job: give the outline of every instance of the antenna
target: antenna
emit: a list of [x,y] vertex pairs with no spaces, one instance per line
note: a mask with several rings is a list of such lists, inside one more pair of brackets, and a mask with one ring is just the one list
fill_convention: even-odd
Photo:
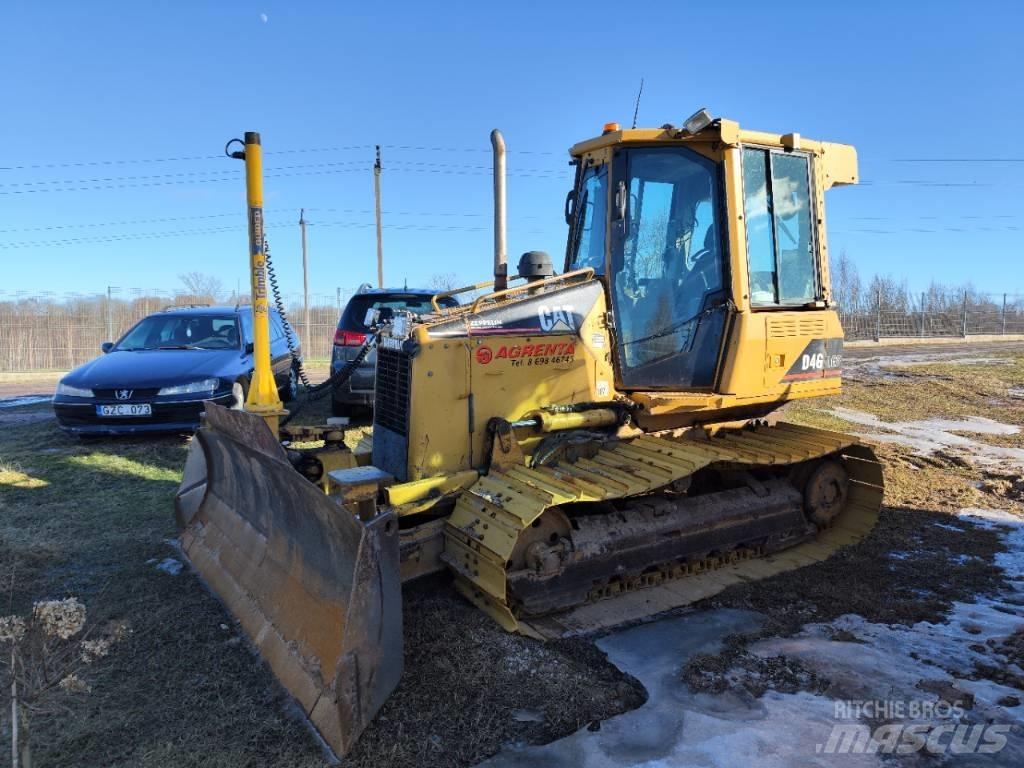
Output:
[[376,145],[376,160],[374,166],[374,183],[376,226],[377,255],[378,288],[384,288],[383,271],[382,225],[381,212],[381,176],[382,170],[380,145]]
[[641,77],[639,90],[636,99],[635,108],[632,126],[633,129],[636,129],[637,125],[638,114],[640,102],[643,90],[644,81],[643,77]]

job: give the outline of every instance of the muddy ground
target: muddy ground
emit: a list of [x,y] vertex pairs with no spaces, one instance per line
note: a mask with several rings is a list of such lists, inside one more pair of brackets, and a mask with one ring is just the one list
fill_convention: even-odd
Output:
[[[25,613],[37,598],[77,595],[88,605],[94,626],[112,620],[128,622],[133,632],[84,672],[90,693],[51,692],[31,722],[37,763],[94,766],[270,765],[323,766],[327,757],[262,664],[248,650],[236,626],[186,568],[174,575],[166,562],[182,560],[174,546],[171,501],[185,453],[185,439],[119,440],[82,444],[58,432],[45,404],[8,409],[19,418],[0,425],[0,579],[6,592],[2,613]],[[740,610],[766,616],[762,623],[726,633],[723,646],[677,664],[674,675],[696,693],[741,689],[755,698],[780,690],[825,695],[838,681],[784,653],[756,654],[756,644],[797,636],[810,622],[826,625],[847,614],[902,625],[947,617],[956,601],[1001,590],[1006,579],[996,560],[1006,545],[996,531],[971,529],[954,513],[964,508],[999,509],[1024,515],[1020,466],[987,453],[989,447],[1023,448],[1018,431],[993,434],[938,429],[969,442],[950,441],[932,450],[894,440],[878,444],[886,466],[887,496],[878,528],[864,542],[819,565],[727,591],[697,609]],[[546,743],[640,706],[648,695],[637,680],[619,670],[590,639],[544,645],[505,634],[455,594],[446,578],[436,577],[405,588],[406,673],[399,688],[345,763],[363,766],[469,766],[496,753],[507,743]],[[901,364],[899,349],[854,353],[846,392],[836,400],[802,403],[787,409],[787,419],[889,439],[905,437],[899,431],[848,420],[838,414],[866,413],[888,424],[977,415],[1010,426],[1024,425],[1024,402],[1012,394],[1024,381],[1024,350],[1018,345],[979,354],[943,349],[940,357]],[[1020,689],[1019,673],[1009,662],[1022,654],[1020,637],[1007,636],[965,673]],[[836,642],[857,642],[857,631],[837,623]]]

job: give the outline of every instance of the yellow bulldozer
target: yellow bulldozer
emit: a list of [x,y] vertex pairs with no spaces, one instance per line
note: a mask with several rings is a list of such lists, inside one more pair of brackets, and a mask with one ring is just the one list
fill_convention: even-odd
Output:
[[[598,136],[570,148],[576,179],[566,201],[567,249],[560,273],[543,251],[524,253],[513,276],[506,265],[504,139],[494,131],[495,243],[493,280],[435,296],[433,313],[368,316],[377,356],[372,448],[346,449],[343,426],[289,427],[270,374],[259,135],[250,133],[234,156],[246,159],[257,368],[244,411],[210,405],[190,448],[175,508],[185,553],[334,751],[344,755],[398,683],[403,666],[402,582],[447,569],[461,593],[507,630],[543,639],[596,632],[692,603],[732,585],[817,562],[864,536],[875,525],[882,498],[883,472],[871,449],[851,436],[785,423],[775,412],[788,401],[840,393],[843,336],[830,287],[824,192],[857,181],[857,155],[851,146],[748,130],[701,110],[679,126],[629,130],[610,123]],[[441,306],[444,295],[473,294],[458,307]]]

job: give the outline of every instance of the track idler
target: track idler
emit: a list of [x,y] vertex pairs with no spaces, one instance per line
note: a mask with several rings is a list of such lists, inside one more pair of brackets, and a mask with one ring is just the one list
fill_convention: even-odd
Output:
[[293,469],[280,443],[260,417],[207,403],[205,420],[191,444],[175,506],[183,550],[201,577],[240,623],[255,647],[334,751],[344,756],[393,690],[402,674],[403,658],[398,522],[390,512],[363,521]]

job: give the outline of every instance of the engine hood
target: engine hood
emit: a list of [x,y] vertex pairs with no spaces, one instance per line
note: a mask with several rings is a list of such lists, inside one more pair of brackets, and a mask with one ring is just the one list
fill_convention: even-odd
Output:
[[157,388],[212,377],[232,379],[243,373],[247,373],[252,361],[236,350],[160,350],[114,351],[97,358],[71,371],[63,380],[69,385],[94,389],[119,388]]

